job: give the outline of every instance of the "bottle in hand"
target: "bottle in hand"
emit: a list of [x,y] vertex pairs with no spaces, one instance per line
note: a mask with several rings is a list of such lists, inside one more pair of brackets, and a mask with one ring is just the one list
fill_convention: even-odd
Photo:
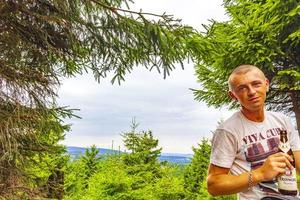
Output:
[[[288,168],[287,167],[285,173],[279,176],[278,179],[278,189],[281,194],[286,195],[292,196],[296,196],[298,192],[297,185],[296,172],[295,165],[295,161],[291,162],[294,168],[291,170]],[[294,160],[292,149],[291,151],[290,145],[288,141],[287,133],[285,130],[281,130],[280,133],[279,151],[282,152],[286,153],[292,157]]]

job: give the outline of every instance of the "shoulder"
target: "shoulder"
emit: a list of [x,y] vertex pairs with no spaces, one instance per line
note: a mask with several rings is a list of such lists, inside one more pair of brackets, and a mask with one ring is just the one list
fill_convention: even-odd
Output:
[[283,113],[271,111],[267,111],[265,112],[267,117],[273,117],[282,118],[286,118],[286,117]]
[[240,111],[235,112],[231,117],[230,117],[221,123],[217,128],[218,129],[222,129],[227,130],[227,131],[231,129],[231,127],[236,126],[236,122],[237,123],[242,120],[241,119]]
[[294,128],[293,127],[292,123],[291,118],[282,113],[278,112],[267,111],[266,114],[267,121],[270,123],[275,124],[279,127],[283,128],[284,129],[293,131]]
[[242,123],[242,119],[241,112],[239,111],[237,111],[230,117],[223,122],[218,126],[216,131],[219,132],[224,132],[233,134],[238,132],[236,131],[239,130]]
[[266,118],[270,120],[282,121],[286,122],[289,121],[289,118],[285,115],[283,113],[271,111],[266,111]]
[[238,128],[237,124],[240,124],[240,117],[239,112],[240,111],[236,112],[230,117],[218,125],[217,129],[213,132],[213,137],[212,141],[219,141],[216,143],[224,142],[226,143],[230,141],[230,143],[236,143],[236,142],[238,139],[239,132],[235,129],[238,129],[237,126]]

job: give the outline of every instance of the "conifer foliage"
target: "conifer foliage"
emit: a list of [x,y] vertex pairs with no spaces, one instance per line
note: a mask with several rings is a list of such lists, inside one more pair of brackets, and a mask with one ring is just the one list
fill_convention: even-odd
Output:
[[[160,154],[161,148],[157,148],[158,142],[150,131],[145,131],[137,132],[137,123],[133,123],[131,130],[123,134],[124,144],[130,152],[122,153],[118,153],[114,155],[102,155],[101,157],[93,156],[92,152],[97,151],[90,149],[78,159],[70,162],[66,173],[65,188],[66,194],[64,199],[83,199],[96,200],[100,199],[107,200],[126,200],[130,199],[135,200],[183,200],[185,196],[183,188],[183,180],[180,175],[176,175],[176,168],[166,163],[159,162],[158,158]],[[93,173],[90,173],[87,169],[90,164],[87,163],[93,163]]]
[[198,147],[192,147],[194,153],[193,157],[189,165],[185,169],[183,174],[184,178],[184,182],[185,198],[187,200],[224,200],[233,200],[237,199],[237,195],[227,195],[214,197],[209,194],[207,190],[207,174],[210,161],[211,147],[211,143],[209,139],[203,138],[198,145]]
[[202,139],[201,143],[198,144],[198,148],[193,147],[194,156],[193,157],[190,164],[187,167],[185,171],[184,178],[184,184],[188,198],[193,199],[197,199],[197,197],[200,197],[204,195],[199,193],[202,188],[206,183],[207,171],[209,163],[211,148],[209,140],[205,139]]
[[166,77],[174,67],[175,63],[180,62],[189,55],[185,43],[186,37],[194,31],[190,28],[183,26],[180,22],[165,14],[159,15],[130,11],[128,1],[122,0],[3,0],[0,4],[0,196],[10,199],[17,198],[18,194],[24,198],[33,198],[33,196],[43,196],[41,192],[45,185],[47,173],[39,172],[44,175],[30,174],[25,166],[30,166],[39,156],[60,152],[61,146],[57,143],[64,138],[64,132],[70,128],[62,122],[63,118],[73,116],[71,109],[57,105],[56,101],[58,89],[63,78],[73,76],[89,71],[93,73],[97,81],[111,73],[113,74],[111,81],[121,83],[124,79],[124,75],[132,70],[136,65],[143,65],[149,69],[156,69]]
[[244,64],[254,64],[261,68],[265,73],[271,84],[266,103],[268,109],[276,110],[294,115],[297,121],[298,130],[300,135],[300,37],[300,8],[298,0],[290,0],[286,1],[276,0],[255,1],[251,0],[225,0],[224,4],[229,20],[224,22],[220,22],[212,20],[210,24],[204,26],[205,32],[201,34],[196,34],[190,41],[190,46],[193,52],[196,63],[196,72],[198,81],[202,83],[202,88],[194,90],[195,98],[200,101],[204,101],[209,105],[217,107],[224,105],[228,105],[231,107],[236,107],[237,103],[232,101],[227,94],[228,89],[227,78],[233,69],[239,65]]

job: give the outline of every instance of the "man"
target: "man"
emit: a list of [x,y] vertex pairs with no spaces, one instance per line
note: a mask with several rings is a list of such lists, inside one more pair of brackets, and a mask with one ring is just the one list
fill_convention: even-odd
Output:
[[288,155],[284,153],[278,153],[279,135],[279,131],[283,129],[288,131],[288,138],[293,152],[298,173],[300,170],[300,140],[298,135],[287,117],[279,113],[264,111],[264,103],[266,99],[266,94],[269,88],[269,82],[262,71],[257,67],[250,65],[241,65],[234,70],[231,74],[228,81],[229,87],[229,94],[231,98],[239,102],[241,109],[219,126],[214,135],[212,142],[212,151],[207,182],[208,191],[212,196],[233,194],[238,193],[238,199],[261,199],[267,196],[280,196],[274,182],[277,176],[285,172],[286,167],[293,168],[291,164],[292,158]]

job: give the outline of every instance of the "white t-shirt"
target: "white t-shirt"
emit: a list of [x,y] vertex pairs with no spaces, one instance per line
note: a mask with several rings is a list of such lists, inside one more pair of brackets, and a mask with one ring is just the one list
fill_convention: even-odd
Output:
[[[299,135],[293,127],[289,119],[282,114],[273,112],[265,111],[265,118],[263,122],[254,122],[249,120],[239,111],[232,116],[218,127],[213,136],[212,144],[211,163],[219,167],[230,168],[230,173],[236,175],[253,170],[262,165],[266,158],[270,155],[278,152],[278,146],[280,137],[279,133],[281,129],[287,130],[288,138],[292,151],[300,151],[300,142]],[[261,183],[250,189],[246,189],[238,194],[238,199],[256,200],[268,195],[277,192],[277,187],[274,180],[273,182]]]

